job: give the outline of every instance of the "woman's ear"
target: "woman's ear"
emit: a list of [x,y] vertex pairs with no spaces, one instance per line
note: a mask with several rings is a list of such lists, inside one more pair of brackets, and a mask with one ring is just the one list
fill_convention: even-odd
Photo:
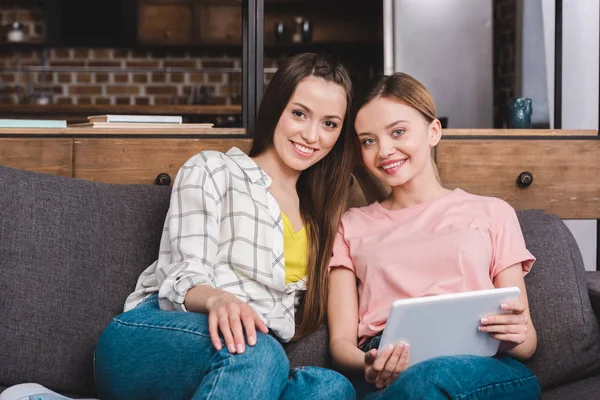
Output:
[[429,125],[429,143],[430,147],[434,147],[438,144],[441,139],[442,134],[442,130],[440,121],[438,119],[434,119]]

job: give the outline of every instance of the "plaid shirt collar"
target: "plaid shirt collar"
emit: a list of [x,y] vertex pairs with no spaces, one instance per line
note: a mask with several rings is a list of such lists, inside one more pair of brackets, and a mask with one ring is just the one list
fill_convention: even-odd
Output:
[[257,183],[262,185],[267,188],[271,185],[272,180],[270,176],[253,160],[246,154],[236,147],[232,147],[226,154],[228,156],[240,167],[246,176],[250,179],[252,183]]

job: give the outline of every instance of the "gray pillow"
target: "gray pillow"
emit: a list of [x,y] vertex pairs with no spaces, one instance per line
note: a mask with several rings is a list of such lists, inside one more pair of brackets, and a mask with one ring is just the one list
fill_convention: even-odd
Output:
[[0,335],[0,385],[7,386],[24,382],[36,382],[58,391],[85,394],[94,392],[92,357],[96,341],[113,316],[121,312],[126,296],[133,290],[139,274],[156,259],[164,220],[169,204],[170,188],[149,185],[109,185],[0,167]]
[[517,212],[528,249],[538,259],[525,279],[530,305],[532,320],[537,330],[538,342],[536,354],[526,364],[536,374],[543,390],[596,374],[600,372],[600,329],[590,303],[585,272],[580,251],[571,233],[564,223],[557,217],[539,210]]

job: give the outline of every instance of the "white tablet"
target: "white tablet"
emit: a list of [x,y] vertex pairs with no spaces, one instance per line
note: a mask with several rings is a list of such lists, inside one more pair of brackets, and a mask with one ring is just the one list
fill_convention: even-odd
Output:
[[517,300],[521,290],[517,287],[502,288],[426,297],[398,300],[392,304],[385,329],[383,333],[379,347],[379,353],[388,345],[404,342],[410,345],[410,365],[438,356],[463,355],[493,356],[497,353],[500,342],[490,337],[488,333],[479,331],[478,326],[482,317],[506,312],[500,307],[503,302],[509,302]]

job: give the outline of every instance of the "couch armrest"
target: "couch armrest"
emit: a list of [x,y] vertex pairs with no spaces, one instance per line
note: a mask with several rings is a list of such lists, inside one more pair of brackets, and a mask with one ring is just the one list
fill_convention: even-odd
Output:
[[586,274],[588,286],[588,290],[591,303],[597,318],[600,320],[600,271],[587,271]]

